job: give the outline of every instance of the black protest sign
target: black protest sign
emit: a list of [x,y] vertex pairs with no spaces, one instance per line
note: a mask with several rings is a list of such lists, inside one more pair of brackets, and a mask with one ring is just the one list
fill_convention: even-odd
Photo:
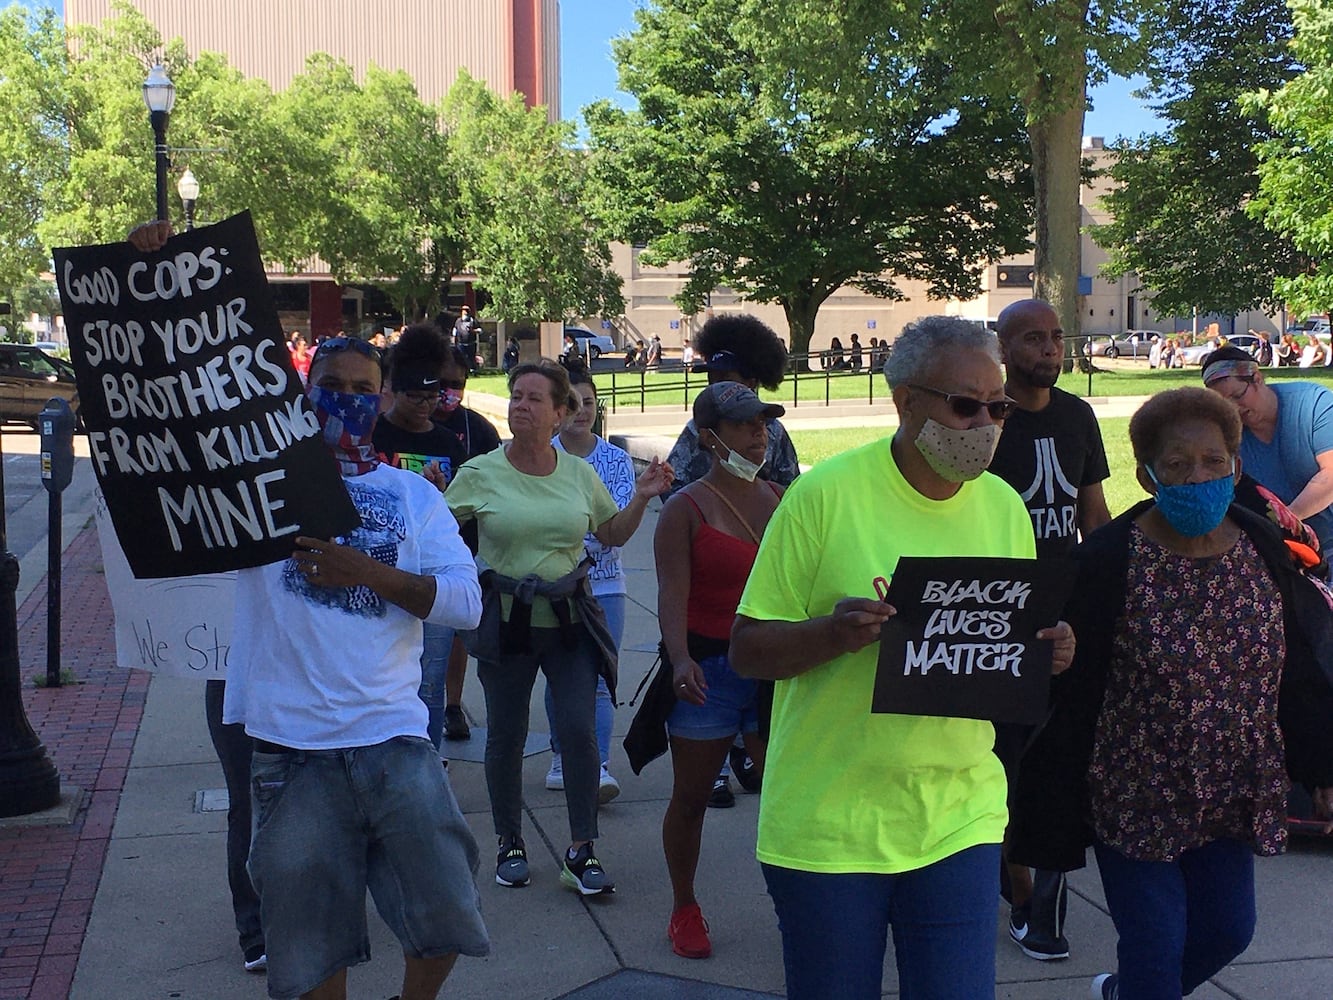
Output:
[[91,456],[118,537],[136,577],[156,578],[215,573],[269,563],[291,555],[296,534],[328,538],[349,531],[360,523],[291,362],[267,282],[249,213],[173,237],[162,250],[144,255],[127,243],[54,250],[53,256]]
[[1056,623],[1067,594],[1070,566],[1064,561],[991,558],[904,558],[899,559],[885,600],[899,612],[883,625],[872,705],[872,712],[981,719],[1000,722],[1037,723],[1045,716],[1051,672],[1051,642],[1037,640],[1034,633]]

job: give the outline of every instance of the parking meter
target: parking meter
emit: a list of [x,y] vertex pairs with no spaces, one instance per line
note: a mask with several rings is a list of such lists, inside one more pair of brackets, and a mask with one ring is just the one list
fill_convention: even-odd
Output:
[[66,399],[52,396],[38,416],[41,448],[41,479],[48,493],[48,595],[47,634],[47,686],[55,688],[61,685],[60,654],[61,602],[61,554],[63,550],[62,493],[69,485],[72,479],[74,464],[73,438],[76,418]]
[[76,420],[75,416],[67,401],[58,397],[52,397],[38,416],[41,448],[41,474],[43,486],[51,493],[60,493],[70,485],[74,464],[73,437]]

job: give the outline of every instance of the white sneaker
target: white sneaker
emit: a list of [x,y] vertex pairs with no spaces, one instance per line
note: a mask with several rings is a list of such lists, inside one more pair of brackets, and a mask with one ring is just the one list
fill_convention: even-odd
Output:
[[598,796],[599,804],[607,804],[618,796],[621,790],[619,783],[609,771],[604,764],[601,769]]
[[552,791],[562,791],[565,787],[564,783],[562,761],[561,755],[553,753],[551,765],[545,779],[545,788]]

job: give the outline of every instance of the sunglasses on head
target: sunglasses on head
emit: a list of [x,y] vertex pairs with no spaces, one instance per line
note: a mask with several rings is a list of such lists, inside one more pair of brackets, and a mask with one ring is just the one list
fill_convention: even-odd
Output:
[[315,359],[351,349],[370,358],[378,363],[382,363],[382,352],[376,346],[358,338],[340,336],[326,339],[320,342],[315,352]]
[[1012,412],[1016,404],[1014,400],[1008,398],[994,401],[982,401],[969,396],[945,392],[928,386],[918,385],[909,385],[909,388],[916,389],[945,399],[953,413],[962,419],[969,419],[977,415],[984,407],[992,420],[1001,421],[1007,418]]

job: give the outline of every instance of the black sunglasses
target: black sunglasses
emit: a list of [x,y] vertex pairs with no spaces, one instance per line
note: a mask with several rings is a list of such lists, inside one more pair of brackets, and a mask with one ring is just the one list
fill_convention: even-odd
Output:
[[350,337],[341,336],[326,339],[320,342],[316,349],[314,360],[350,349],[362,354],[381,365],[383,356],[380,349],[367,341]]
[[984,406],[992,420],[1001,421],[1010,416],[1017,403],[1010,398],[986,402],[964,395],[945,392],[928,386],[909,384],[908,388],[920,390],[945,399],[954,414],[963,419],[969,419],[977,415]]

